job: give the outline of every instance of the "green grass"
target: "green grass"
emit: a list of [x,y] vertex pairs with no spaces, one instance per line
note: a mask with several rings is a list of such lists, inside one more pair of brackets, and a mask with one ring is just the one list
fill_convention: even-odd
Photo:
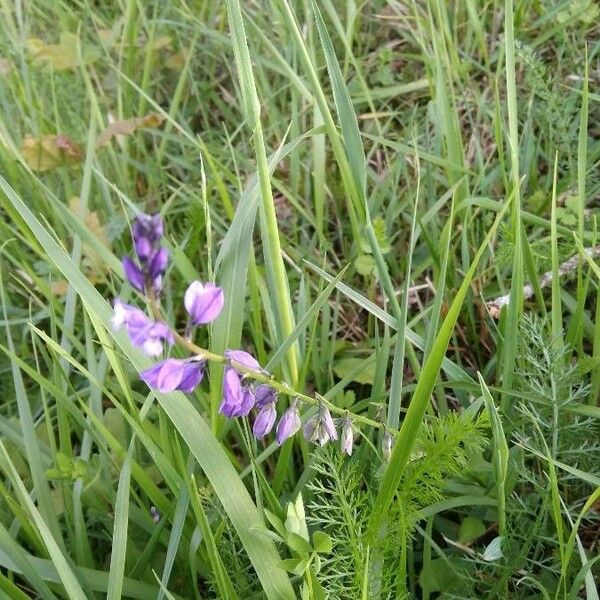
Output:
[[[430,0],[221,2],[14,2],[2,0],[0,43],[0,392],[0,596],[8,598],[303,598],[485,598],[596,599],[600,429],[600,269],[597,264],[599,175],[598,9],[594,1]],[[120,259],[132,250],[130,227],[138,212],[162,214],[170,260],[160,303],[167,321],[183,333],[187,323],[182,297],[191,280],[215,281],[225,290],[226,308],[215,322],[198,330],[194,342],[214,353],[203,382],[192,394],[152,392],[137,375],[154,362],[110,326],[112,298],[147,306],[124,280]],[[220,416],[223,364],[218,358],[228,348],[246,348],[272,374],[280,413],[299,396],[303,422],[315,415],[318,402],[354,422],[354,453],[348,458],[332,443],[321,449],[298,434],[279,448],[272,434],[259,441],[252,436],[253,417],[233,420]],[[98,137],[111,123],[124,133],[99,146]],[[189,351],[174,346],[172,356],[183,359]]]

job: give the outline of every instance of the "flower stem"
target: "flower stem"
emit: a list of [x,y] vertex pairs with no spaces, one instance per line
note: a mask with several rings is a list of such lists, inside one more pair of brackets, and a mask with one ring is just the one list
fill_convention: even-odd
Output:
[[[255,371],[236,361],[210,351],[197,345],[171,328],[176,343],[201,359],[222,364],[232,364],[243,376],[268,385],[280,394],[300,399],[304,403],[314,406],[324,405],[333,413],[345,416],[350,415],[353,421],[377,428],[384,428],[389,434],[397,435],[397,431],[386,426],[382,423],[364,416],[351,413],[345,408],[337,407],[322,396],[317,394],[318,398],[314,398],[293,389],[287,384],[278,381],[271,375]],[[154,294],[149,290],[148,299],[150,310],[156,321],[166,322],[163,316]]]

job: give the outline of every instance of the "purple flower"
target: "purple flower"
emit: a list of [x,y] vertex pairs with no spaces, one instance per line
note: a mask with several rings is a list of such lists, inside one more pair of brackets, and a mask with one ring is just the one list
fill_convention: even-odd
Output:
[[353,439],[354,437],[353,432],[352,423],[349,417],[346,417],[342,422],[342,427],[340,437],[340,448],[341,452],[345,453],[349,456],[351,456],[353,449]]
[[251,355],[249,353],[242,350],[225,350],[224,356],[232,362],[232,366],[235,368],[235,363],[237,363],[241,366],[256,372],[265,373],[256,359]]
[[307,421],[304,427],[304,435],[306,440],[311,442],[318,443],[322,446],[330,440],[338,440],[337,432],[329,410],[325,405],[320,404],[318,414]]
[[191,393],[202,380],[204,373],[204,361],[188,360],[184,368],[181,381],[177,389],[186,393]]
[[274,402],[269,402],[261,406],[253,425],[253,433],[256,438],[261,439],[267,435],[272,429],[276,420],[277,414]]
[[150,279],[154,280],[159,277],[165,272],[168,261],[169,255],[168,250],[164,247],[160,247],[153,255],[148,267],[148,274]]
[[140,262],[145,263],[149,260],[153,253],[153,247],[150,241],[145,237],[139,237],[134,239],[134,244],[137,256]]
[[191,359],[174,359],[170,358],[158,363],[152,367],[140,373],[141,379],[145,381],[149,387],[156,389],[161,392],[165,393],[177,390],[189,393],[202,381],[204,362]]
[[276,440],[278,445],[282,445],[284,441],[293,436],[301,427],[301,422],[298,410],[298,401],[294,400],[292,404],[285,412],[282,416],[277,426],[276,435]]
[[173,334],[167,325],[162,322],[153,321],[140,309],[134,306],[123,303],[120,299],[114,300],[114,314],[112,318],[112,325],[115,330],[119,329],[124,326],[133,345],[142,348],[149,356],[157,356],[163,352],[163,341],[167,341],[170,345],[174,343]]
[[255,396],[254,392],[250,386],[242,387],[242,402],[239,407],[232,416],[237,417],[247,416],[255,405]]
[[269,404],[275,404],[277,399],[276,395],[276,391],[272,387],[267,384],[261,384],[256,388],[255,392],[255,396],[256,404],[259,409]]
[[232,367],[226,367],[223,376],[223,399],[219,409],[219,412],[230,418],[232,418],[242,405],[244,399],[242,387],[239,375]]
[[224,296],[222,288],[218,287],[213,283],[208,283],[204,284],[199,281],[195,281],[190,284],[185,293],[184,300],[184,304],[186,309],[190,315],[193,323],[197,325],[207,324],[213,321],[218,317],[222,310],[224,305]]
[[133,236],[135,249],[139,264],[128,257],[123,259],[123,268],[126,276],[131,285],[139,291],[144,292],[146,285],[149,283],[154,291],[160,291],[162,280],[162,276],[165,272],[168,260],[168,252],[166,248],[158,246],[163,232],[162,220],[159,214],[151,216],[142,214],[137,216],[133,226]]
[[145,278],[143,273],[141,269],[128,257],[123,257],[122,264],[125,275],[130,284],[136,289],[141,292],[143,292],[145,287]]
[[139,214],[135,219],[132,230],[133,237],[136,242],[136,248],[138,241],[143,240],[147,241],[150,247],[154,246],[159,241],[163,234],[163,222],[160,214],[149,215],[143,214]]

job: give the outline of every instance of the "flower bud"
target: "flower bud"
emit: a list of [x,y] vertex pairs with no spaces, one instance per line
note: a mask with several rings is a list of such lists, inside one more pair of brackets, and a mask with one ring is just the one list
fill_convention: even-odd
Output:
[[281,418],[277,426],[276,439],[278,445],[282,445],[284,441],[293,436],[301,427],[301,422],[298,409],[298,402],[296,399],[289,408],[285,412]]
[[352,423],[349,417],[345,417],[342,423],[342,426],[340,438],[340,451],[347,454],[349,456],[351,456],[353,449],[353,434]]
[[260,439],[266,436],[272,429],[276,420],[277,414],[274,402],[268,402],[270,403],[263,404],[258,413],[253,425],[253,433],[256,438]]

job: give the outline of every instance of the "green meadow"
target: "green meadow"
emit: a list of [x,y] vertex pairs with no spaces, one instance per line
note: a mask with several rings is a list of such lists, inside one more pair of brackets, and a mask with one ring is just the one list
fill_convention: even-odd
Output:
[[136,0],[0,0],[0,598],[12,600],[205,600],[436,600],[599,600],[600,562],[600,134],[600,5],[594,0]]

